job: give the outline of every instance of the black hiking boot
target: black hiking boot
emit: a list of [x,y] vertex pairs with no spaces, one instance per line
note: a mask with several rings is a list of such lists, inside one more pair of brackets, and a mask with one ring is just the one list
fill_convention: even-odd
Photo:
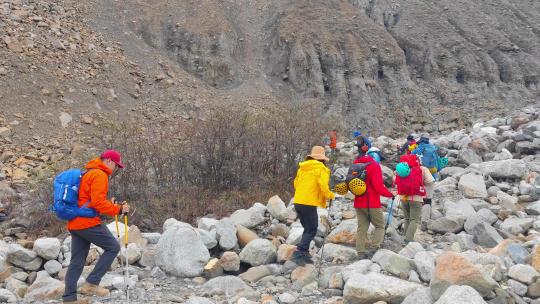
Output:
[[295,251],[292,255],[290,259],[293,262],[299,266],[305,266],[306,262],[304,258],[304,254],[303,253],[299,251]]

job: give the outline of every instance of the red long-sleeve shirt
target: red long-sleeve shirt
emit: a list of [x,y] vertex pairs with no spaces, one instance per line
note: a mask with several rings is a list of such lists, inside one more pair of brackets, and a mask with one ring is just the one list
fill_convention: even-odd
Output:
[[391,192],[384,186],[383,179],[382,170],[379,164],[370,156],[361,156],[354,161],[354,163],[370,163],[366,168],[366,181],[367,190],[365,194],[361,196],[356,196],[354,202],[354,208],[381,208],[380,196],[389,197],[393,196]]

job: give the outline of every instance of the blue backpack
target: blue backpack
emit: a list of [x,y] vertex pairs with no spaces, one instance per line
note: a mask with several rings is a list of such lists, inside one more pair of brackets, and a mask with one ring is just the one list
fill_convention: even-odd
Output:
[[55,212],[56,215],[59,219],[67,221],[74,219],[76,217],[86,217],[90,218],[95,217],[99,214],[94,209],[86,207],[89,202],[88,202],[79,208],[78,206],[79,188],[82,177],[86,172],[79,169],[71,169],[62,172],[55,177],[54,184],[54,202],[50,209]]
[[430,144],[422,144],[412,153],[420,155],[421,161],[422,161],[422,165],[428,168],[438,168],[438,161],[439,157],[438,152],[438,148],[436,145]]

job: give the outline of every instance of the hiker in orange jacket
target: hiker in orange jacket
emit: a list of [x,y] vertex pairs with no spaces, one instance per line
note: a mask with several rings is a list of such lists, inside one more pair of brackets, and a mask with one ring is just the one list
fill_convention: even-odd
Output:
[[[63,302],[76,304],[89,303],[88,299],[77,299],[77,282],[83,270],[90,247],[92,243],[100,247],[104,250],[96,265],[79,290],[80,293],[87,295],[107,296],[110,292],[105,288],[99,286],[100,281],[116,257],[120,249],[119,243],[106,226],[102,224],[101,219],[97,216],[93,218],[77,217],[68,222],[67,227],[72,237],[71,246],[71,259],[65,279],[65,291],[63,297]],[[124,167],[120,153],[114,150],[107,150],[98,158],[92,160],[85,166],[86,172],[81,179],[78,203],[80,208],[87,203],[87,207],[92,208],[99,214],[113,216],[129,212],[129,205],[125,202],[119,205],[113,200],[107,200],[108,185],[109,179],[115,169]]]

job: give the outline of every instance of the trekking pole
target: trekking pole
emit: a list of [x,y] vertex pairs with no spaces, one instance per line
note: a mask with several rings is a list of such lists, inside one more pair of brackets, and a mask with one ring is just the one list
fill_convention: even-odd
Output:
[[124,232],[125,232],[124,236],[125,256],[125,265],[124,282],[126,293],[127,304],[131,303],[130,302],[129,297],[129,283],[128,285],[129,277],[129,272],[128,253],[128,249],[127,251],[129,237],[128,239],[128,217],[127,213],[124,213]]
[[[324,249],[326,242],[327,237],[330,233],[330,231],[328,231],[328,233],[324,236],[323,241],[319,263],[318,268],[317,275],[317,279],[318,283],[320,281],[320,277],[321,269],[324,259]],[[330,200],[328,208],[329,209],[331,208],[333,200]]]
[[117,235],[117,239],[120,241],[119,227],[118,216],[119,215],[115,215],[115,222]]

